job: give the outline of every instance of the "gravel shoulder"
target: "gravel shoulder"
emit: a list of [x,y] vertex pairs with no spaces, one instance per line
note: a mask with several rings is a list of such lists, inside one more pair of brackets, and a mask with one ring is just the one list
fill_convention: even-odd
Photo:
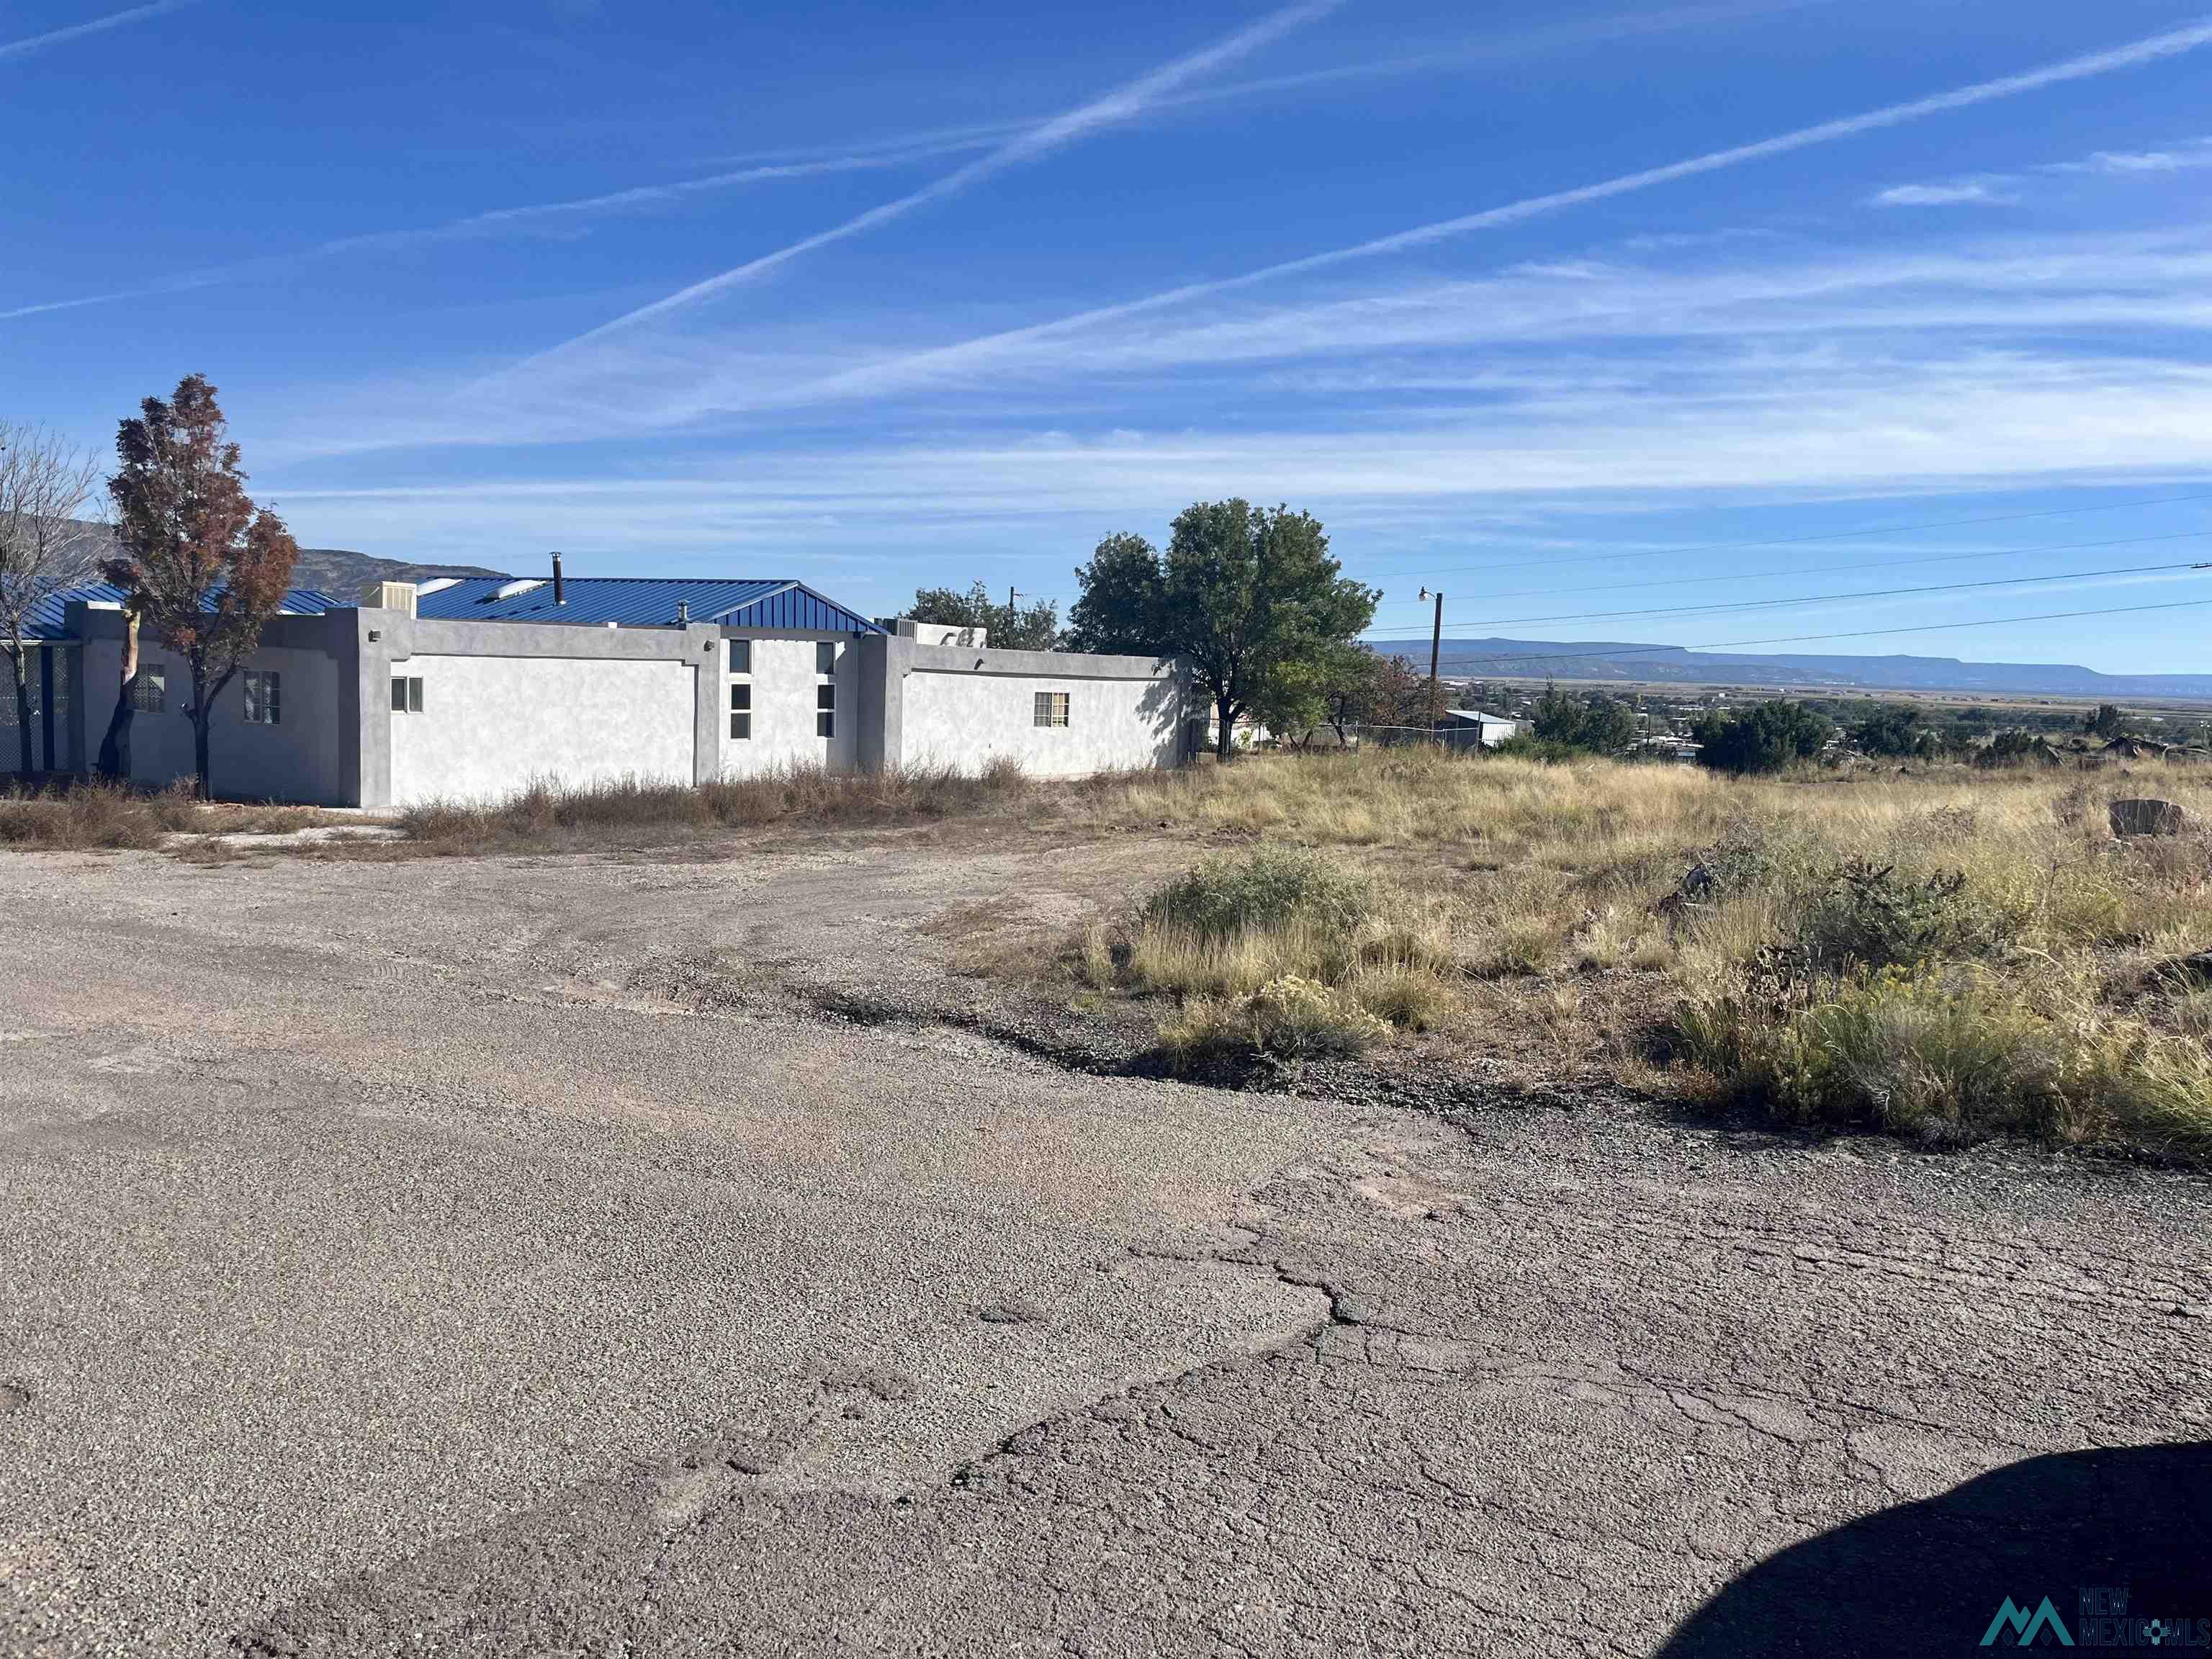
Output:
[[[1196,1652],[1657,1651],[1703,1602],[1758,1581],[1762,1560],[1993,1475],[2151,1445],[2176,1459],[2100,1488],[2212,1561],[2212,1516],[2160,1506],[2209,1489],[2212,1190],[2201,1177],[2010,1151],[1928,1158],[1882,1141],[1807,1146],[1673,1122],[1620,1101],[1534,1110],[1475,1088],[1415,1111],[1404,1095],[1272,1094],[1074,1072],[987,1032],[1037,1007],[933,1018],[975,994],[946,977],[964,915],[991,907],[1060,926],[1158,861],[1139,837],[1042,859],[1030,847],[884,834],[788,844],[743,857],[181,863],[152,855],[0,855],[0,902],[36,925],[0,969],[0,1652],[314,1653]],[[1927,1615],[1985,1625],[1984,1577],[2128,1570],[2084,1558],[2063,1481],[2002,1553],[1928,1589]]]

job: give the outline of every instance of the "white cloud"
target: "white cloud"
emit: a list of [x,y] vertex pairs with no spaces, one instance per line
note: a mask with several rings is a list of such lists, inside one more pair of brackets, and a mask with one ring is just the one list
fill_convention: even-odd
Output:
[[519,397],[503,385],[420,387],[395,395],[395,404],[442,412],[436,425],[348,422],[345,446],[620,440],[665,430],[738,428],[789,416],[880,422],[968,417],[987,405],[998,422],[1149,419],[1152,408],[1201,398],[1211,375],[1328,398],[1347,420],[1409,395],[1512,398],[1571,381],[1595,395],[1642,386],[1657,360],[1712,341],[1864,351],[1869,337],[1889,336],[1942,357],[1966,334],[1984,343],[2055,331],[2200,331],[2212,326],[2212,234],[2182,233],[1977,239],[1942,251],[1793,249],[1788,258],[1714,260],[1715,249],[1675,249],[1674,258],[1585,258],[1457,280],[1421,279],[1267,306],[1231,294],[1169,315],[1117,319],[1071,330],[1014,331],[960,350],[853,346],[849,337],[898,328],[840,318],[836,334],[810,337],[790,326],[664,338],[653,334],[596,343]]
[[[2008,204],[2021,202],[2027,180],[2021,173],[1984,173],[1948,180],[1903,184],[1881,191],[1869,198],[1872,204],[1886,206],[1937,206],[1966,204]],[[2086,174],[2114,177],[2166,173],[2212,166],[2212,137],[2163,149],[2136,152],[2099,151],[2082,160],[2044,164],[2031,170],[2040,174]]]
[[2016,203],[2021,198],[2007,177],[1995,175],[1943,183],[1910,184],[1887,188],[1869,198],[1873,204],[1886,206],[1937,206],[1966,204],[2006,204]]
[[1512,504],[1746,496],[2033,482],[2038,488],[2108,477],[2212,476],[2212,366],[1988,351],[1937,356],[1809,350],[1753,352],[1726,345],[1656,362],[1626,392],[1563,386],[1504,402],[1395,419],[1090,437],[949,431],[927,441],[729,448],[646,477],[615,479],[469,478],[416,488],[306,489],[270,477],[270,494],[301,528],[374,548],[416,541],[447,554],[512,560],[515,545],[615,545],[642,554],[699,547],[868,550],[947,542],[984,547],[1044,533],[1079,545],[1083,530],[1160,523],[1177,505],[1224,490],[1310,505],[1333,523],[1387,507],[1406,523],[1454,524]]
[[2056,165],[2053,171],[2095,173],[2108,175],[2160,173],[2212,167],[2212,137],[2200,138],[2169,149],[2134,152],[2099,151],[2083,161]]

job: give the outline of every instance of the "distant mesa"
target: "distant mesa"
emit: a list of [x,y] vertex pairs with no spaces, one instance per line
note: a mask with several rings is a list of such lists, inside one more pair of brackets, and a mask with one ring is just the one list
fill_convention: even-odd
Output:
[[[1691,651],[1682,647],[1618,641],[1538,641],[1489,637],[1444,639],[1440,646],[1440,672],[1457,678],[1666,683],[1815,690],[1890,690],[2010,696],[2049,696],[2105,699],[2159,697],[2212,700],[2212,674],[2106,674],[2074,665],[1980,663],[1946,658],[1779,653],[1759,655]],[[1424,654],[1413,641],[1387,641],[1377,647],[1417,658]]]
[[[487,568],[454,564],[419,563],[374,556],[347,549],[303,548],[289,585],[291,588],[316,590],[349,604],[368,583],[379,581],[421,582],[436,577],[505,577],[508,573]],[[79,520],[88,533],[106,534],[100,526]]]
[[373,556],[347,549],[302,549],[289,586],[321,591],[348,600],[373,581],[421,582],[437,577],[472,578],[506,576],[508,573],[480,567],[413,562]]

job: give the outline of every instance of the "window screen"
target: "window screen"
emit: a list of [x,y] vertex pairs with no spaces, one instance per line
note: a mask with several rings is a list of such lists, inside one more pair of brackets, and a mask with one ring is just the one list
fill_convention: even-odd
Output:
[[1049,692],[1041,691],[1035,694],[1033,723],[1037,727],[1064,727],[1069,725],[1069,694],[1063,692]]
[[732,674],[749,674],[751,671],[751,641],[734,638],[728,642],[728,672]]
[[247,671],[243,674],[246,723],[273,726],[281,723],[281,674],[276,671]]
[[835,726],[835,715],[833,712],[824,710],[817,713],[817,737],[827,738],[834,737]]
[[166,665],[144,665],[140,667],[132,684],[132,706],[137,713],[162,713],[167,709]]
[[[0,721],[12,727],[18,720],[12,672],[0,666]],[[30,714],[36,716],[41,712],[39,661],[35,652],[27,652],[26,695]]]
[[835,642],[826,641],[817,643],[817,672],[823,675],[830,675],[835,673],[836,657],[836,646]]

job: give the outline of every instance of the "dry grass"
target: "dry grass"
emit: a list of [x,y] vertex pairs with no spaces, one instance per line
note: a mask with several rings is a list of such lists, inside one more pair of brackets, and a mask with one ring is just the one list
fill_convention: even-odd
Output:
[[[1316,918],[1288,907],[1225,932],[1191,928],[1155,902],[1084,941],[1083,971],[1094,983],[1173,1000],[1163,1033],[1172,1042],[1261,1041],[1251,1012],[1270,988],[1292,977],[1324,988],[1346,1014],[1514,1053],[1569,1073],[1752,1107],[1796,1122],[1892,1130],[1948,1142],[1994,1132],[2212,1157],[2212,991],[2166,965],[2212,945],[2212,787],[2197,771],[1826,773],[1735,781],[1684,768],[1589,761],[1565,765],[1397,750],[1268,758],[1098,786],[1082,804],[1092,820],[1311,849],[1366,895],[1356,918]],[[2192,826],[2179,838],[2114,842],[2105,807],[2131,794],[2180,801]]]
[[487,805],[434,803],[407,809],[396,820],[404,839],[420,850],[441,854],[558,850],[586,846],[662,844],[722,836],[731,831],[775,826],[875,826],[974,816],[1006,809],[1024,796],[1028,788],[1018,764],[997,762],[980,775],[964,775],[949,769],[912,768],[880,774],[839,775],[815,767],[794,766],[756,776],[692,786],[626,779],[577,788],[537,783],[510,799]]
[[281,833],[348,821],[313,808],[273,805],[205,803],[196,799],[188,783],[153,793],[82,780],[45,784],[25,793],[14,786],[0,787],[0,845],[40,850],[122,850],[156,848],[170,843],[170,837]]
[[0,845],[44,850],[116,850],[158,847],[167,833],[149,799],[142,794],[106,787],[82,786],[70,788],[43,788],[23,794],[11,789],[0,798]]

